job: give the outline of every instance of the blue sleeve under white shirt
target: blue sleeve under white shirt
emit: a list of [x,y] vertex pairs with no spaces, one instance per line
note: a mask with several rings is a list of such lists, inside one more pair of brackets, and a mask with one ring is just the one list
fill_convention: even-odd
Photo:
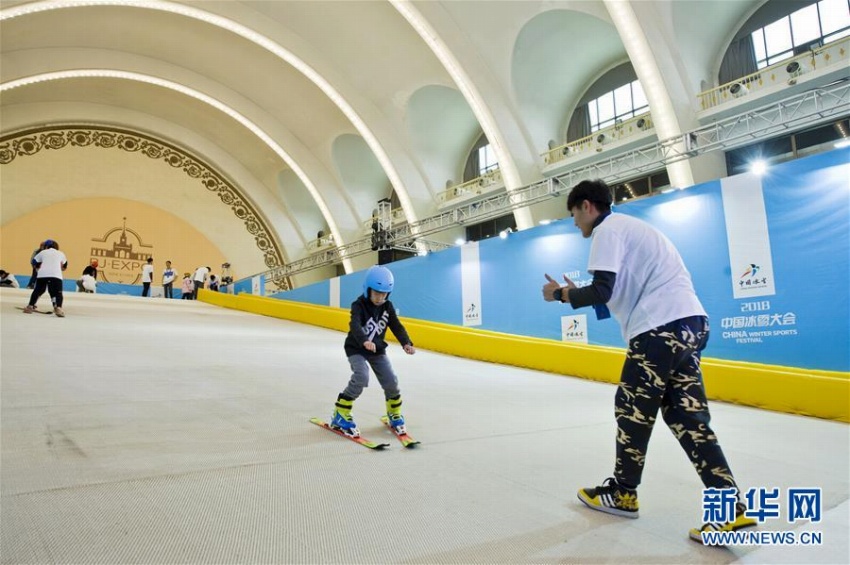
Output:
[[707,316],[696,294],[691,278],[677,250],[670,240],[659,231],[643,221],[623,214],[611,214],[593,230],[588,269],[591,274],[598,270],[616,273],[616,281],[612,295],[607,305],[620,325],[623,336],[626,341],[649,330],[679,319],[691,316]]

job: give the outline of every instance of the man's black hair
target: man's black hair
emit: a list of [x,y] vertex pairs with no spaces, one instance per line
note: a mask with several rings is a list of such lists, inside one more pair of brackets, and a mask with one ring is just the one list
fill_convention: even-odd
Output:
[[569,194],[567,201],[567,210],[570,211],[576,206],[580,206],[583,201],[587,200],[594,204],[596,208],[599,212],[605,212],[610,211],[612,200],[611,190],[605,182],[599,178],[595,180],[586,180],[579,183],[574,187]]

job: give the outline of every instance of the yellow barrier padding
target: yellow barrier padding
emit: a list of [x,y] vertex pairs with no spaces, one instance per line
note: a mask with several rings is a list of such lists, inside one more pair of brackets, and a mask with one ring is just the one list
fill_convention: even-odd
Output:
[[[625,355],[625,349],[559,342],[552,340],[514,335],[408,318],[401,318],[416,347],[466,358],[617,384]],[[776,411],[850,422],[850,373],[814,370],[705,358],[701,361],[708,398]],[[237,296],[201,290],[199,300],[219,306],[326,328],[344,332],[348,332],[349,310],[242,294]]]

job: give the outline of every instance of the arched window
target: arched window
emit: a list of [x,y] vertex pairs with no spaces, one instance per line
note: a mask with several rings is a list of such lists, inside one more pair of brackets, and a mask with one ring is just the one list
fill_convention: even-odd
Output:
[[567,128],[566,141],[571,142],[586,137],[599,130],[615,124],[619,120],[624,120],[649,111],[648,102],[631,63],[627,61],[605,73],[589,87],[577,104]]
[[479,177],[499,167],[497,157],[490,143],[487,144],[478,148],[478,157]]
[[759,69],[766,67],[810,49],[813,46],[819,46],[850,35],[850,0],[822,0],[803,8],[799,9],[763,27],[757,29],[751,33],[756,63]]
[[473,145],[468,155],[464,168],[462,177],[464,183],[478,177],[498,167],[495,154],[485,134],[482,133]]
[[758,9],[740,29],[724,55],[719,71],[718,84],[725,84],[818,46],[831,42],[850,35],[850,0],[824,0],[812,2],[789,13],[792,9],[798,7],[801,3],[778,0],[771,0]]
[[590,123],[591,133],[610,126],[648,111],[649,106],[639,80],[635,80],[592,100],[588,104],[588,112]]

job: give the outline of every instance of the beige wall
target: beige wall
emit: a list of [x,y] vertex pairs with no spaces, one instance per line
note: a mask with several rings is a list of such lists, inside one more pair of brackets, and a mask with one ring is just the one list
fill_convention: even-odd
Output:
[[[97,258],[104,280],[128,284],[140,284],[141,267],[149,255],[154,258],[155,282],[159,281],[166,260],[171,260],[179,275],[203,265],[212,267],[212,273],[219,273],[221,264],[227,260],[221,251],[191,225],[167,211],[136,201],[117,198],[81,198],[50,205],[29,213],[0,227],[0,259],[3,269],[16,274],[26,275],[30,273],[29,261],[32,252],[39,242],[49,238],[57,241],[69,260],[68,278],[76,278],[92,258]],[[132,256],[120,249],[122,232],[125,236]]]
[[[181,272],[207,262],[217,273],[224,259],[231,263],[234,277],[246,277],[267,270],[264,252],[259,245],[261,233],[250,232],[244,216],[235,212],[230,196],[208,189],[201,177],[188,174],[185,165],[175,166],[162,157],[151,158],[143,151],[127,151],[113,145],[106,147],[68,143],[58,148],[43,142],[37,151],[17,154],[14,159],[0,166],[0,230],[4,239],[0,266],[17,274],[24,274],[32,246],[47,237],[57,238],[64,251],[78,237],[86,241],[102,237],[110,229],[121,226],[124,215],[128,218],[128,227],[140,234],[145,244],[153,240],[157,271],[162,270],[160,260],[170,258]],[[68,212],[67,220],[80,231],[69,230],[64,237],[56,233],[49,235],[52,225],[47,223],[28,236],[16,230],[14,237],[7,232],[33,214],[77,201],[90,201],[84,207]],[[175,225],[188,225],[195,229],[188,238],[198,250],[188,257],[164,256],[179,253],[163,246],[175,238],[167,237],[159,241],[159,230],[173,230]],[[27,261],[15,260],[14,249],[21,244],[26,249]],[[86,256],[72,258],[71,272],[76,276]],[[61,212],[56,216],[39,221],[56,221],[57,228],[66,224],[66,217]],[[126,201],[115,208],[101,209],[101,202]],[[87,254],[87,243],[73,252]],[[27,241],[10,243],[4,241],[20,237]],[[252,201],[253,208],[265,211]],[[42,133],[30,137],[41,139]],[[90,132],[84,127],[76,131]],[[117,143],[119,133],[112,137]],[[269,230],[275,226],[267,221]]]

